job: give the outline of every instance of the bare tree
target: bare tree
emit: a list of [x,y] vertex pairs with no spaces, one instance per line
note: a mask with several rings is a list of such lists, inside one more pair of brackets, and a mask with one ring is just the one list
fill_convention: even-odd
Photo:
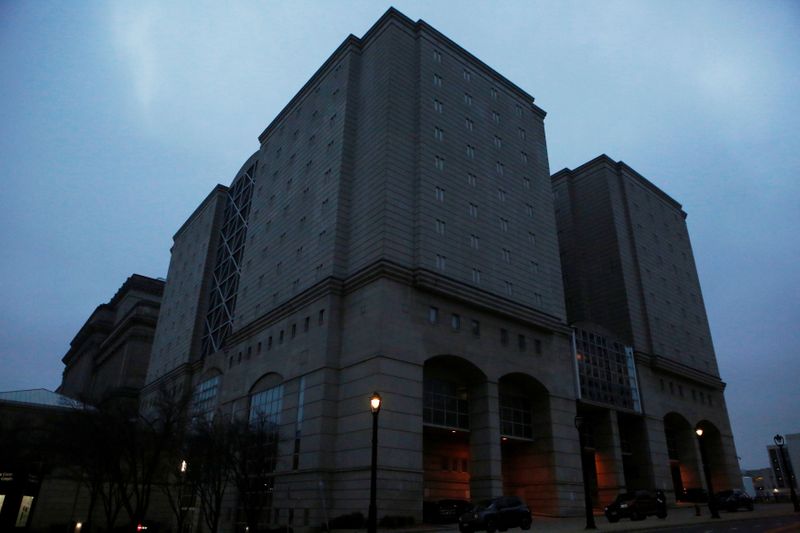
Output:
[[221,420],[221,416],[214,420],[198,419],[193,422],[191,430],[187,436],[187,453],[189,465],[188,476],[196,488],[200,501],[203,518],[211,533],[218,532],[221,515],[223,498],[233,476],[231,452],[232,441],[230,427],[228,423]]
[[271,508],[274,485],[274,474],[277,460],[278,442],[277,426],[266,418],[259,417],[252,421],[239,420],[232,422],[230,427],[232,459],[231,467],[233,480],[238,492],[239,503],[244,513],[246,523],[250,531],[257,531],[264,517],[263,512],[265,508]]

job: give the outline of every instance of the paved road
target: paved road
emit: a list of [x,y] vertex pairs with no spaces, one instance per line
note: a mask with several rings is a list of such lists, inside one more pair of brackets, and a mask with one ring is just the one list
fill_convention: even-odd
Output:
[[683,533],[719,533],[724,532],[729,533],[733,532],[742,533],[783,533],[796,532],[800,531],[800,514],[794,514],[796,515],[754,518],[731,521],[715,522],[694,525],[678,526],[673,526],[662,529],[650,531],[673,531]]
[[[597,533],[628,533],[648,531],[658,532],[705,533],[727,532],[746,533],[783,533],[800,532],[800,513],[793,512],[791,504],[758,504],[753,512],[720,512],[721,520],[711,520],[707,508],[702,507],[700,516],[696,515],[694,507],[684,505],[670,509],[667,518],[662,520],[650,516],[644,521],[623,520],[617,523],[611,524],[601,515],[596,516]],[[554,518],[535,516],[530,532],[524,532],[518,528],[510,529],[507,533],[586,533],[584,517]],[[455,524],[436,526],[423,525],[403,530],[380,530],[380,533],[459,533]],[[335,533],[363,533],[363,530],[340,530]]]

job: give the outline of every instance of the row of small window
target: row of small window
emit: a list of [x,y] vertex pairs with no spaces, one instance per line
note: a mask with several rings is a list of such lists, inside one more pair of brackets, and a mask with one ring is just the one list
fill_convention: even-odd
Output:
[[[283,146],[278,146],[273,153],[273,157],[275,160],[279,160],[283,152]],[[337,120],[337,115],[335,113],[329,117],[328,122],[329,127],[333,128]],[[312,134],[308,139],[308,144],[314,144],[316,141],[317,134]],[[296,152],[293,152],[289,157],[289,164],[293,164],[296,159]],[[332,138],[327,144],[326,150],[330,151],[333,147],[335,142]],[[308,160],[305,167],[310,167],[312,163],[312,160]],[[275,170],[273,173],[273,178],[277,177],[279,171]],[[295,130],[295,139],[299,134],[299,130]]]
[[[713,406],[713,399],[712,394],[691,389],[692,397],[693,401],[697,402],[698,401],[705,405]],[[685,397],[682,385],[678,384],[677,385],[670,381],[666,384],[663,378],[660,381],[660,385],[661,391],[665,392],[668,384],[670,394],[674,395],[677,393],[681,398]]]
[[[446,233],[447,222],[441,219],[434,219],[435,221],[434,227],[437,234],[445,235]],[[503,233],[507,233],[509,230],[509,219],[502,217],[498,217],[499,228]],[[476,219],[478,218],[478,205],[473,203],[469,203],[468,208],[468,214],[471,218]],[[479,236],[472,234],[470,236],[470,246],[475,249],[479,249]],[[530,230],[528,233],[528,242],[532,245],[536,245],[536,234]],[[533,216],[532,210],[530,216]]]
[[[276,341],[278,345],[283,344],[287,336],[290,340],[296,338],[298,331],[298,323],[292,323],[287,331],[283,329],[279,330]],[[229,369],[235,364],[241,363],[243,359],[250,359],[253,354],[253,346],[248,346],[246,350],[240,351],[234,360],[234,356],[230,356],[228,364]],[[302,323],[302,332],[305,333],[309,331],[311,322],[311,316],[306,316]],[[325,309],[320,309],[317,315],[317,325],[323,325],[325,318]],[[268,351],[272,349],[274,344],[273,334],[267,337],[266,350]],[[262,342],[258,342],[255,346],[255,355],[262,354]]]
[[[440,317],[440,313],[438,308],[430,305],[428,313],[428,319],[429,323],[435,325],[439,323]],[[450,326],[453,331],[460,331],[462,328],[462,317],[458,314],[452,313],[450,317]],[[470,331],[476,337],[481,337],[481,325],[479,320],[474,319],[470,319]],[[528,341],[526,336],[522,334],[517,334],[517,346],[520,351],[527,351],[528,347]],[[502,346],[509,346],[509,330],[500,327],[499,332],[500,336],[499,339]],[[534,351],[537,355],[542,353],[542,344],[540,339],[534,339]]]
[[[435,155],[434,158],[434,168],[440,172],[444,172],[446,160],[443,156]],[[495,165],[495,171],[498,176],[505,176],[505,164],[498,160]],[[469,159],[474,159],[474,147],[471,145],[467,145],[466,150],[466,154]],[[521,152],[522,161],[527,162],[527,154]],[[524,181],[527,178],[523,178]]]
[[[446,190],[440,186],[436,186],[434,190],[434,196],[437,201],[444,203]],[[507,190],[501,187],[497,189],[497,197],[499,201],[504,202],[508,199],[508,195]],[[477,218],[478,214],[478,205],[470,202],[469,205],[468,212],[473,218]],[[528,217],[532,218],[534,215],[534,208],[532,204],[526,202],[525,207],[525,212]],[[468,182],[474,187],[476,182],[475,181],[475,174],[468,174]],[[530,181],[526,178],[523,183],[524,183],[526,188],[530,188]],[[501,220],[508,220],[500,217]]]
[[[439,271],[444,273],[447,269],[447,256],[440,254],[436,254],[435,259],[435,268]],[[482,270],[472,267],[471,274],[472,283],[477,284],[481,284],[486,281],[484,278]],[[508,280],[503,280],[503,285],[506,295],[510,296],[514,296],[514,283]],[[535,304],[540,307],[543,305],[543,296],[539,293],[534,293]],[[539,268],[538,263],[531,261],[531,271],[534,273],[539,273]]]
[[[438,73],[434,73],[432,79],[434,87],[442,88],[444,84],[444,78]],[[462,79],[467,82],[472,82],[472,72],[466,68],[462,70]],[[491,99],[496,102],[499,98],[499,91],[494,87],[490,87],[489,91]],[[433,50],[433,61],[440,64],[442,63],[442,54],[437,50]],[[522,105],[516,105],[515,111],[518,117],[522,117],[524,112]],[[469,105],[472,101],[472,97],[469,95]],[[468,96],[466,92],[464,96]]]
[[[475,158],[476,147],[470,144],[466,144],[466,155],[470,160]],[[434,127],[434,138],[440,142],[444,141],[444,130],[438,127]],[[495,135],[493,142],[496,149],[501,149],[503,144],[502,137]],[[524,151],[520,151],[520,160],[523,164],[527,164],[529,160],[527,152]],[[467,130],[473,131],[474,123],[470,118],[465,118]],[[519,127],[519,135],[522,140],[526,138],[525,130]]]

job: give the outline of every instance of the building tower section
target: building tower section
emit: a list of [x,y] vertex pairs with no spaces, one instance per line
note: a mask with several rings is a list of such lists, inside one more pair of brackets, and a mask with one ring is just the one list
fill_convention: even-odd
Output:
[[[505,493],[521,495],[538,514],[578,514],[581,485],[575,417],[574,362],[565,308],[544,129],[545,113],[532,102],[534,98],[423,21],[414,22],[392,8],[362,37],[349,36],[259,136],[260,147],[234,176],[231,187],[217,186],[176,234],[143,406],[146,410],[161,390],[192,393],[195,415],[269,421],[276,434],[274,469],[264,523],[316,527],[328,515],[367,510],[370,470],[370,393],[381,393],[378,506],[382,515],[422,517],[423,500],[488,498]],[[234,494],[227,503],[230,529],[236,521],[238,505]]]
[[[715,488],[740,486],[735,449],[723,393],[725,385],[720,378],[683,209],[681,205],[626,164],[602,155],[573,170],[563,169],[552,176],[568,321],[575,326],[578,348],[576,355],[583,369],[589,359],[592,368],[580,376],[579,409],[608,419],[594,428],[598,440],[606,442],[587,452],[598,456],[595,491],[602,501],[623,486],[654,486],[679,497],[684,489],[704,486],[696,428],[703,427]],[[607,390],[593,389],[605,377],[624,370],[627,365],[629,375],[636,378],[642,404],[632,409],[611,400],[616,394],[613,383],[606,384]],[[629,357],[612,356],[597,344],[607,343],[628,347]],[[591,351],[580,343],[587,340],[597,349]],[[629,377],[618,374],[615,380],[621,384]],[[646,456],[637,459],[643,449]]]

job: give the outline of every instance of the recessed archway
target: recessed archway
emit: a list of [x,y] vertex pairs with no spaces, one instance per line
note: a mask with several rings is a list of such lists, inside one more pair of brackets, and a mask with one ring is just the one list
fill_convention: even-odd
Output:
[[668,453],[670,470],[676,499],[681,497],[682,492],[687,489],[704,487],[700,467],[700,459],[698,455],[695,429],[686,418],[676,412],[671,412],[664,416],[664,429]]
[[485,386],[487,379],[485,374],[473,364],[465,359],[456,356],[440,355],[426,360],[423,370],[423,490],[424,500],[459,499],[470,500],[473,492],[471,488],[472,470],[471,431],[476,408],[475,398],[481,396],[480,388]]
[[535,513],[552,514],[557,511],[553,506],[553,490],[555,483],[552,431],[549,392],[538,380],[526,374],[514,373],[501,377],[498,383],[500,431],[502,458],[503,492],[508,495],[516,495],[524,499]]

